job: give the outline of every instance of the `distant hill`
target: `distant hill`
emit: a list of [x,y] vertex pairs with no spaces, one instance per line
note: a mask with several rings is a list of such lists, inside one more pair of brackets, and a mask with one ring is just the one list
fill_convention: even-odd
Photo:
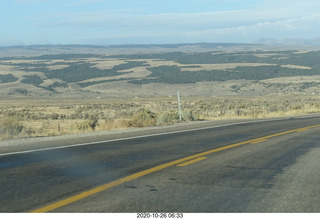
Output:
[[[0,58],[0,96],[90,96],[126,97],[149,96],[168,96],[178,89],[182,90],[185,95],[192,96],[235,95],[263,95],[273,93],[320,93],[320,51],[300,51],[296,50],[282,51],[248,50],[233,51],[227,49],[256,47],[259,45],[237,44],[206,44],[144,45],[118,46],[80,46],[76,45],[64,46],[37,46],[25,47],[26,50],[45,54],[32,56],[9,56]],[[194,51],[203,48],[211,51],[190,52],[192,47]],[[18,51],[21,47],[10,48]],[[104,51],[113,51],[114,53],[104,53]],[[126,52],[115,53],[124,49]],[[190,48],[188,52],[178,50],[186,50]],[[157,52],[152,51],[156,48]],[[66,53],[57,53],[62,51]]]
[[66,45],[34,45],[18,46],[0,47],[0,57],[17,56],[33,56],[61,54],[124,54],[147,53],[170,52],[198,52],[221,51],[239,51],[262,50],[320,50],[320,38],[306,39],[290,39],[280,40],[264,38],[256,41],[250,44],[238,43],[191,43],[169,44],[136,44],[114,45],[80,45],[76,44]]
[[22,46],[0,47],[0,57],[15,56],[35,56],[49,54],[119,54],[119,53],[123,54],[159,52],[199,52],[219,50],[244,50],[261,49],[264,45],[254,44],[226,43],[194,43],[192,44],[153,44],[113,45],[38,45]]
[[315,50],[319,50],[320,48],[320,37],[315,37],[317,38],[311,38],[307,39],[303,38],[293,38],[281,39],[265,38],[259,39],[253,43],[260,44],[267,46],[276,46],[286,48],[290,47],[294,49],[300,49]]

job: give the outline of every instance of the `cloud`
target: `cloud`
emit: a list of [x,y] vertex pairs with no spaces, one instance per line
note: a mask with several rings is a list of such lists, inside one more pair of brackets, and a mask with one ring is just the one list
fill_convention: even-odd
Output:
[[[146,29],[151,30],[155,29],[164,30],[202,30],[224,28],[235,28],[241,26],[247,26],[266,23],[265,25],[270,23],[283,22],[284,20],[297,19],[318,13],[317,11],[320,6],[320,1],[309,0],[314,4],[303,4],[295,0],[278,0],[260,1],[263,2],[268,2],[252,9],[241,10],[217,11],[198,13],[156,13],[152,12],[148,13],[140,14],[135,13],[129,9],[124,8],[116,10],[101,10],[77,13],[73,12],[59,13],[51,14],[51,19],[43,19],[40,15],[38,18],[34,17],[37,22],[37,27],[56,28],[79,28],[90,29],[101,28],[129,30],[136,29]],[[102,1],[100,0],[82,0],[69,3],[74,5],[87,4]],[[208,2],[223,2],[220,0],[204,0]],[[30,0],[33,1],[48,1],[46,0]],[[235,0],[228,0],[232,2],[238,2]],[[27,0],[18,0],[22,2]],[[249,2],[258,2],[252,0]],[[47,15],[42,15],[47,18]]]
[[[319,36],[320,32],[316,27],[320,25],[320,13],[311,15],[294,18],[281,19],[270,21],[263,21],[250,24],[242,24],[228,27],[220,26],[218,25],[206,28],[186,27],[180,27],[174,28],[175,24],[171,24],[171,27],[166,27],[155,25],[155,28],[143,28],[143,24],[140,29],[135,27],[124,32],[122,28],[116,29],[106,29],[97,33],[88,35],[77,39],[80,42],[113,42],[117,43],[126,42],[152,43],[161,42],[198,42],[202,41],[211,42],[251,42],[261,38],[285,38],[300,37],[305,38]],[[148,25],[152,26],[150,22]]]
[[[320,6],[320,2],[313,0],[303,2],[295,0],[270,0],[266,1],[250,0],[246,0],[241,2],[255,2],[254,6],[240,7],[242,9],[234,10],[210,11],[209,7],[207,12],[179,13],[160,13],[155,10],[145,11],[142,13],[138,6],[151,5],[150,1],[130,3],[132,7],[123,8],[109,7],[111,10],[103,10],[76,12],[73,6],[84,6],[83,9],[88,4],[107,2],[99,0],[81,0],[77,1],[66,1],[59,4],[65,6],[63,11],[54,11],[50,14],[46,13],[32,16],[33,27],[36,31],[54,35],[61,39],[65,36],[82,36],[75,38],[79,43],[86,42],[103,42],[103,41],[120,43],[123,42],[175,42],[179,41],[184,42],[198,42],[203,41],[212,42],[216,41],[221,42],[247,42],[254,41],[261,38],[276,38],[299,37],[307,38],[320,36],[320,31],[318,27],[320,24],[320,13],[317,11]],[[14,0],[21,2],[42,2],[51,0]],[[226,2],[221,0],[201,0],[205,2]],[[228,2],[239,2],[236,0],[228,0]]]
[[[151,14],[143,14],[118,13],[114,13],[111,11],[98,11],[94,12],[71,14],[66,14],[61,16],[69,16],[65,19],[60,18],[53,22],[46,23],[42,23],[43,26],[52,27],[80,27],[86,28],[107,27],[124,27],[147,28],[179,28],[177,29],[186,28],[197,28],[205,26],[216,27],[228,26],[243,22],[249,22],[252,18],[248,19],[244,17],[247,11],[231,11],[219,12],[197,13],[173,13]],[[260,19],[257,16],[256,19]],[[236,22],[235,17],[237,17]]]
[[302,29],[318,23],[320,19],[319,13],[298,17],[282,16],[277,16],[256,12],[251,12],[244,10],[240,10],[236,11],[211,12],[203,13],[173,13],[151,14],[138,14],[114,13],[111,11],[99,11],[83,13],[76,13],[60,14],[58,18],[54,21],[44,22],[38,23],[39,26],[46,27],[88,28],[90,29],[101,28],[129,30],[135,29],[154,30],[152,29],[165,30],[189,30],[191,31],[213,29],[231,29],[244,26],[249,28],[261,29],[261,27],[272,29],[283,28],[286,30],[298,29]]
[[313,15],[300,17],[298,18],[292,18],[273,21],[258,22],[254,24],[248,25],[241,25],[233,27],[223,28],[214,28],[205,30],[193,31],[186,31],[182,34],[191,38],[199,38],[204,35],[203,40],[213,39],[214,40],[224,39],[225,41],[242,42],[247,42],[253,41],[260,38],[276,38],[309,37],[313,37],[320,36],[320,30],[314,27],[320,26],[320,14],[315,14]]

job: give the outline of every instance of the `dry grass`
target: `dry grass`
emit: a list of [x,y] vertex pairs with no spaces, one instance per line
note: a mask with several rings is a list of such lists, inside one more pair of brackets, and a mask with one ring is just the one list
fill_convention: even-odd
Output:
[[272,57],[273,56],[279,55],[279,53],[258,53],[256,54],[253,55],[260,58]]
[[71,65],[51,65],[53,66],[48,66],[49,71],[50,70],[54,70],[66,68],[70,66]]
[[[180,66],[182,71],[203,71],[201,70],[207,71],[218,70],[222,70],[233,69],[237,67],[248,67],[267,66],[274,65],[276,64],[262,63],[224,63],[220,64],[196,64],[196,66],[199,66],[201,67],[194,67],[190,68],[190,67],[191,66],[195,66],[193,63],[193,65],[182,65]],[[189,66],[189,67],[182,67],[184,66]]]
[[94,67],[101,69],[111,69],[117,65],[118,65],[126,63],[126,61],[119,59],[110,59],[112,58],[109,59],[105,61],[104,61],[93,59],[92,60],[88,59],[91,63],[95,63]]
[[[129,61],[143,61],[147,63],[151,67],[157,67],[166,65],[169,66],[176,66],[180,67],[182,71],[199,71],[203,70],[207,71],[216,70],[220,70],[233,69],[237,67],[244,67],[248,66],[252,67],[261,66],[275,65],[276,64],[264,63],[231,63],[211,64],[183,64],[173,61],[165,60],[145,59],[134,59]],[[146,67],[142,67],[145,69],[146,71]],[[195,66],[199,66],[200,67],[195,67]]]
[[281,65],[281,67],[289,68],[294,69],[305,69],[309,70],[313,68],[306,66],[292,65],[288,65],[290,64],[286,65]]
[[[140,127],[166,125],[179,122],[179,118],[176,99],[174,98],[166,98],[115,100],[61,100],[57,103],[53,100],[28,101],[24,100],[16,101],[11,100],[0,102],[0,139],[19,137],[46,136],[117,129],[124,129],[132,127]],[[313,113],[320,113],[320,98],[316,96],[297,95],[293,96],[269,96],[249,98],[243,97],[188,98],[181,98],[183,111],[182,115],[184,121],[209,120],[225,119],[264,118],[294,115]]]

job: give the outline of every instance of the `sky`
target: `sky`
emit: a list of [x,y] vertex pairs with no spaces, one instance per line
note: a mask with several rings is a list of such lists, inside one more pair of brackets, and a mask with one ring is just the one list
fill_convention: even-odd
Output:
[[187,0],[0,0],[0,46],[59,44],[81,44],[100,45],[145,44],[194,43],[206,42],[211,43],[251,43],[261,39],[287,39],[292,38],[303,39],[316,38],[320,37],[320,0],[314,0]]

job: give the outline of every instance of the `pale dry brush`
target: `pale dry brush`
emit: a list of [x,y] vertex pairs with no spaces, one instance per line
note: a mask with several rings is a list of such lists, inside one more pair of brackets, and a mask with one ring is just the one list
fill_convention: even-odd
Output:
[[[160,100],[155,99],[133,100],[120,100],[115,102],[111,102],[95,104],[77,104],[60,106],[56,105],[31,106],[21,107],[4,106],[0,107],[0,122],[1,126],[0,131],[1,138],[40,136],[56,135],[74,133],[139,127],[167,125],[179,122],[179,117],[176,100],[171,98],[167,99],[163,98]],[[183,122],[202,120],[254,118],[261,118],[285,116],[320,112],[320,98],[316,96],[297,95],[252,97],[222,97],[200,98],[181,98],[182,118]]]

